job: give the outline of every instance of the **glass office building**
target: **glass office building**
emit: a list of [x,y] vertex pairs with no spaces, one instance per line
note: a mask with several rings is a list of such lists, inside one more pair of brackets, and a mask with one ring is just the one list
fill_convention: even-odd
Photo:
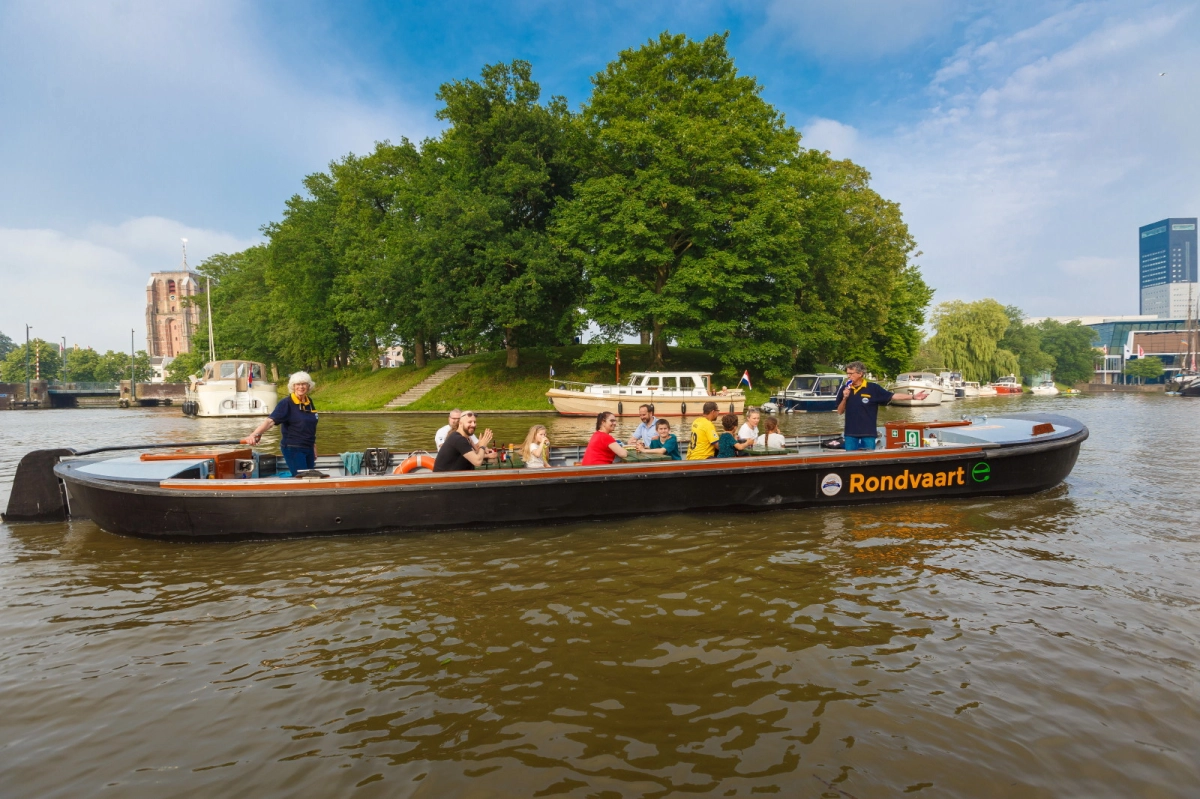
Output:
[[1139,228],[1140,313],[1167,319],[1188,318],[1190,301],[1191,315],[1196,316],[1196,307],[1200,302],[1200,286],[1197,282],[1197,218],[1169,218]]

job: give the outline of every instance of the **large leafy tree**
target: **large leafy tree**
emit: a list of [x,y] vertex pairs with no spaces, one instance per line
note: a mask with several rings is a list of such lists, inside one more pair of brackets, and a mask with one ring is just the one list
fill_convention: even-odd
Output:
[[[18,383],[30,379],[55,380],[60,376],[61,362],[58,346],[38,338],[30,341],[28,345],[23,343],[10,350],[0,368],[0,376],[6,382]],[[26,368],[26,356],[28,352],[28,372]]]
[[790,300],[798,289],[802,256],[797,220],[803,210],[796,192],[778,170],[797,155],[799,136],[760,95],[762,89],[752,77],[739,75],[726,48],[726,37],[715,35],[699,42],[665,33],[640,48],[627,50],[593,79],[594,90],[581,118],[588,141],[588,168],[572,200],[561,207],[555,231],[585,265],[591,291],[585,306],[591,318],[611,337],[649,329],[655,366],[662,367],[668,341],[713,349],[728,366],[778,367],[791,360],[799,331]]
[[[130,353],[109,350],[99,357],[99,362],[95,368],[95,379],[101,382],[116,382],[130,379],[131,375],[130,359]],[[149,382],[153,376],[153,371],[148,353],[143,350],[137,351],[133,359],[132,377],[137,382]]]
[[1009,320],[1009,324],[998,344],[999,347],[1013,353],[1018,359],[1019,371],[1014,373],[1019,377],[1023,375],[1029,378],[1044,372],[1053,371],[1056,366],[1056,358],[1042,349],[1042,328],[1035,324],[1026,324],[1024,312],[1018,306],[1008,305],[1004,309]]
[[97,371],[101,367],[102,356],[90,348],[67,350],[62,376],[64,380],[74,382],[98,382]]
[[445,104],[437,115],[451,125],[439,140],[425,143],[424,156],[438,165],[439,189],[427,204],[426,230],[439,247],[425,253],[445,280],[446,291],[454,293],[460,336],[508,349],[507,366],[518,366],[519,346],[568,343],[577,325],[576,312],[581,296],[582,274],[578,261],[567,257],[549,238],[546,231],[556,204],[570,195],[576,171],[571,115],[562,97],[540,105],[540,87],[532,80],[530,63],[518,61],[484,67],[480,80],[455,81],[442,85],[437,96]]
[[1132,360],[1127,363],[1124,370],[1126,375],[1138,378],[1139,384],[1143,383],[1146,379],[1156,379],[1162,376],[1165,370],[1163,363],[1158,357],[1147,357]]
[[[192,340],[192,353],[179,364],[172,373],[187,368],[183,375],[195,373],[193,366],[197,360],[201,367],[208,359],[208,326],[207,309],[210,298],[213,314],[213,337],[217,358],[243,358],[265,362],[270,361],[284,342],[273,323],[272,311],[289,303],[289,296],[273,297],[266,277],[269,260],[267,246],[259,245],[235,254],[217,254],[205,260],[197,269],[203,278],[199,283],[201,292],[189,300],[200,308],[200,321]],[[211,298],[207,296],[211,286]]]
[[1041,346],[1045,353],[1055,361],[1054,372],[1056,377],[1060,382],[1071,384],[1090,381],[1094,375],[1096,354],[1094,347],[1097,335],[1091,328],[1085,327],[1076,320],[1065,324],[1047,318],[1038,324],[1041,338]]
[[2,332],[0,332],[0,362],[7,357],[7,356],[16,346],[11,338],[10,338]]
[[1003,374],[1016,373],[1019,366],[1016,355],[997,345],[1010,324],[1004,307],[991,298],[974,302],[952,301],[938,305],[931,316],[936,332],[930,342],[942,357],[947,367],[962,373],[965,379],[975,381],[986,381]]

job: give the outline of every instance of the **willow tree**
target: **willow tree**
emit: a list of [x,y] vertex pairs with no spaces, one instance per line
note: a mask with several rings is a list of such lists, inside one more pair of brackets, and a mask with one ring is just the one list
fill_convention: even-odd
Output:
[[934,309],[931,319],[936,331],[930,342],[941,355],[947,368],[961,372],[965,379],[975,381],[987,381],[999,375],[1020,372],[1017,357],[1011,352],[1000,347],[998,343],[1009,326],[1009,318],[1003,306],[991,298],[974,302],[952,301],[940,304]]
[[573,198],[558,209],[556,233],[585,265],[590,291],[585,306],[590,317],[611,337],[650,330],[654,366],[661,369],[669,341],[710,349],[729,367],[786,367],[795,346],[797,319],[790,299],[796,289],[801,255],[799,218],[802,208],[792,184],[778,171],[799,152],[799,136],[763,98],[756,79],[739,74],[720,34],[698,42],[665,33],[639,48],[626,50],[593,79],[593,93],[582,111],[582,125],[588,141],[587,166]]

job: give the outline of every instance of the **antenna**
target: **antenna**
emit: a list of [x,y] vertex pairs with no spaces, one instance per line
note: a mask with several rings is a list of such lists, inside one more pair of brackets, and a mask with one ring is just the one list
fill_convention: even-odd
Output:
[[185,238],[181,238],[182,246],[182,265],[183,271],[188,271],[188,267],[186,253],[186,245],[189,239]]

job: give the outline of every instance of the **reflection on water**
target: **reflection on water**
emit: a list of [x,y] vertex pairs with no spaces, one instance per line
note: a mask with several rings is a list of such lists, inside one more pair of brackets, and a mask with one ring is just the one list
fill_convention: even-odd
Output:
[[[1093,433],[1068,484],[1037,496],[746,514],[691,514],[494,530],[257,542],[186,544],[120,539],[85,523],[0,526],[0,691],[5,698],[0,785],[12,796],[243,796],[631,796],[784,794],[869,797],[913,791],[942,796],[1189,795],[1200,778],[1200,700],[1197,696],[1197,516],[1192,462],[1198,405],[1164,397],[1107,397],[1052,400],[1020,399],[887,413],[938,416],[1010,407],[1067,411],[1089,424]],[[0,415],[0,501],[5,501],[17,456],[34,447],[235,436],[246,423],[184,420],[167,411],[64,411]],[[380,445],[403,451],[428,445],[441,417],[326,416],[321,419],[321,452]],[[502,443],[521,441],[530,423],[547,423],[558,444],[587,440],[589,420],[483,416]],[[785,418],[787,433],[836,430],[836,418],[819,415]]]

